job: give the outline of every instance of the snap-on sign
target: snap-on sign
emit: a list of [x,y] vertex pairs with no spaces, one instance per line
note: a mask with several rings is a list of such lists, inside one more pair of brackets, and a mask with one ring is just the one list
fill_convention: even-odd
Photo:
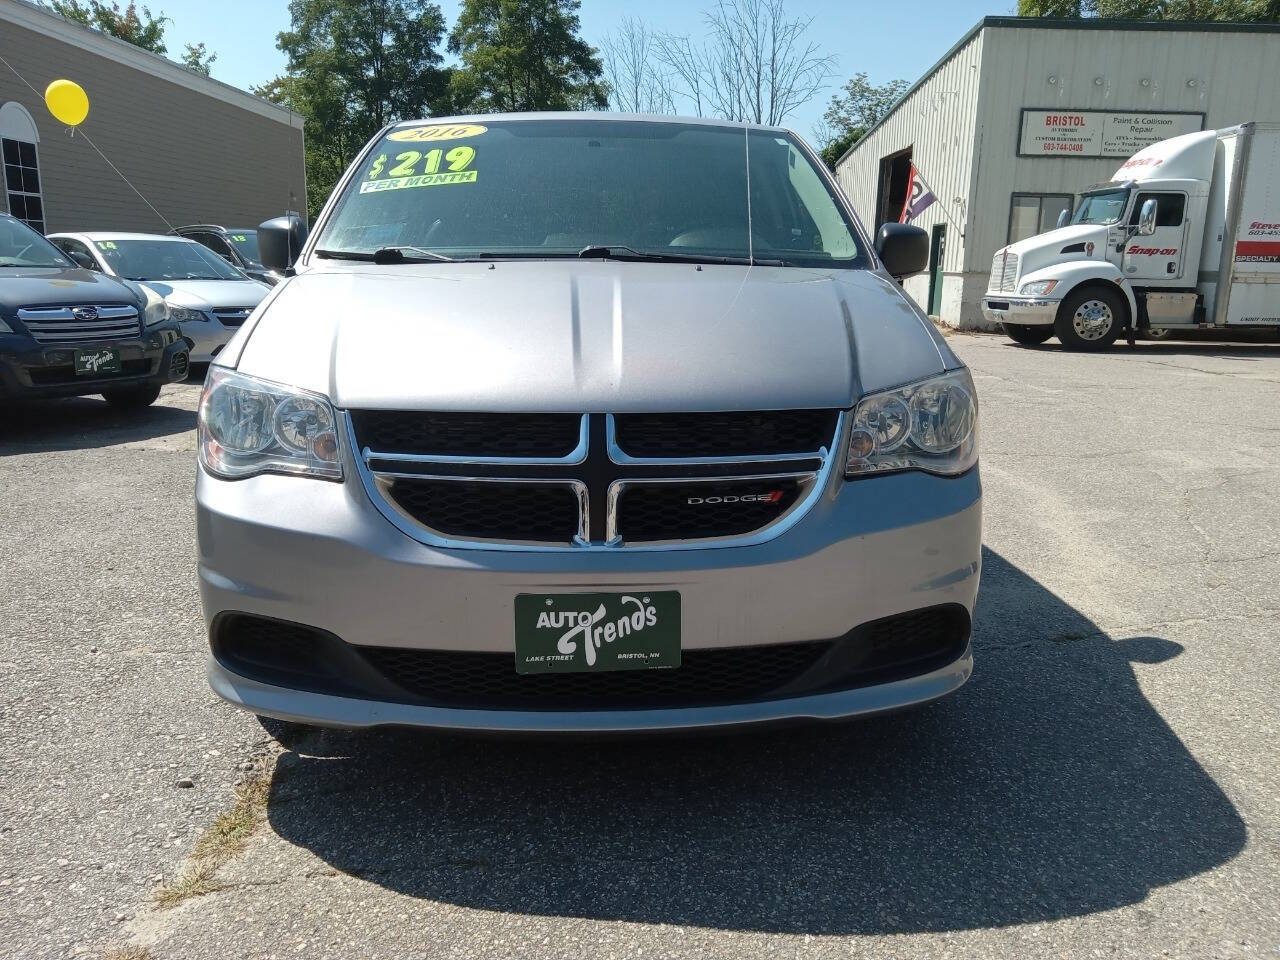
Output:
[[1143,247],[1135,244],[1127,248],[1127,253],[1130,254],[1154,256],[1173,256],[1177,254],[1179,248],[1165,248]]

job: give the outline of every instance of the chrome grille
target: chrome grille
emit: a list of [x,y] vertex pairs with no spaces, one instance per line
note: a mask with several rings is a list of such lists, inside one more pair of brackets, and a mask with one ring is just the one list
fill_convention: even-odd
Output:
[[138,311],[131,306],[113,305],[77,305],[71,306],[21,308],[17,312],[17,317],[35,340],[41,343],[68,343],[130,338],[140,335]]
[[1015,290],[1018,268],[1019,256],[1005,248],[998,252],[993,259],[989,289],[994,292],[1011,293]]
[[214,308],[212,311],[216,318],[226,327],[240,327],[252,312],[254,307],[230,307]]
[[[502,545],[514,549],[607,549],[726,545],[778,536],[811,505],[830,469],[844,419],[839,410],[653,415],[563,414],[452,414],[354,410],[346,413],[346,428],[367,492],[384,515],[409,535],[428,544],[455,547]],[[510,456],[487,438],[507,437]],[[744,437],[758,436],[755,450],[744,450]]]

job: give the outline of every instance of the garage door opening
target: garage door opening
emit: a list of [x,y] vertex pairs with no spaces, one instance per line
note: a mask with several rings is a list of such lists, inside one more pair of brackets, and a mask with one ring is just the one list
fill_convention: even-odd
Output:
[[912,148],[881,158],[877,207],[876,228],[887,222],[898,222],[909,189]]

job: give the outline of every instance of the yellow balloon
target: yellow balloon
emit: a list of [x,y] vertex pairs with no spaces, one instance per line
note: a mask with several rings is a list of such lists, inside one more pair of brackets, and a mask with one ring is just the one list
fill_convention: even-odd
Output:
[[89,111],[89,100],[83,88],[75,82],[65,79],[57,79],[49,84],[45,92],[45,102],[52,115],[61,122],[72,127],[77,126],[85,120]]

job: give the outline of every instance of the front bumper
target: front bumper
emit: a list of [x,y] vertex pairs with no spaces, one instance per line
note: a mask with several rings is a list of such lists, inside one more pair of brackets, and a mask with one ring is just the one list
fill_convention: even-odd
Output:
[[[0,334],[0,397],[15,400],[35,400],[99,394],[103,391],[144,384],[166,384],[186,376],[186,361],[176,362],[188,354],[190,344],[181,336],[177,324],[164,324],[148,329],[139,336],[124,339],[78,342],[67,346],[42,344],[24,334]],[[122,369],[120,373],[98,376],[75,374],[73,353],[103,348],[119,350]]]
[[239,328],[226,326],[212,314],[205,314],[206,320],[182,323],[182,333],[192,343],[191,356],[191,363],[206,363],[211,362]]
[[1006,323],[1030,326],[1053,325],[1061,301],[1041,298],[1013,297],[989,293],[983,299],[983,314],[988,322],[1001,324]]
[[[860,624],[938,605],[958,605],[971,613],[978,588],[981,544],[981,491],[978,470],[950,480],[913,472],[846,482],[837,475],[809,513],[779,537],[761,544],[678,551],[513,552],[429,547],[406,536],[376,510],[348,464],[344,483],[268,475],[226,482],[200,471],[197,483],[199,574],[207,624],[224,613],[241,613],[311,626],[362,647],[513,654],[514,595],[525,592],[661,589],[681,592],[682,644],[686,651],[798,643],[841,637]],[[830,720],[911,706],[950,693],[965,682],[973,666],[967,647],[951,662],[883,683],[813,695],[707,706],[573,710],[481,709],[347,697],[280,686],[241,675],[213,658],[208,669],[211,686],[223,699],[257,713],[308,723],[354,727],[393,724],[495,731],[609,731],[701,728],[806,719]]]

